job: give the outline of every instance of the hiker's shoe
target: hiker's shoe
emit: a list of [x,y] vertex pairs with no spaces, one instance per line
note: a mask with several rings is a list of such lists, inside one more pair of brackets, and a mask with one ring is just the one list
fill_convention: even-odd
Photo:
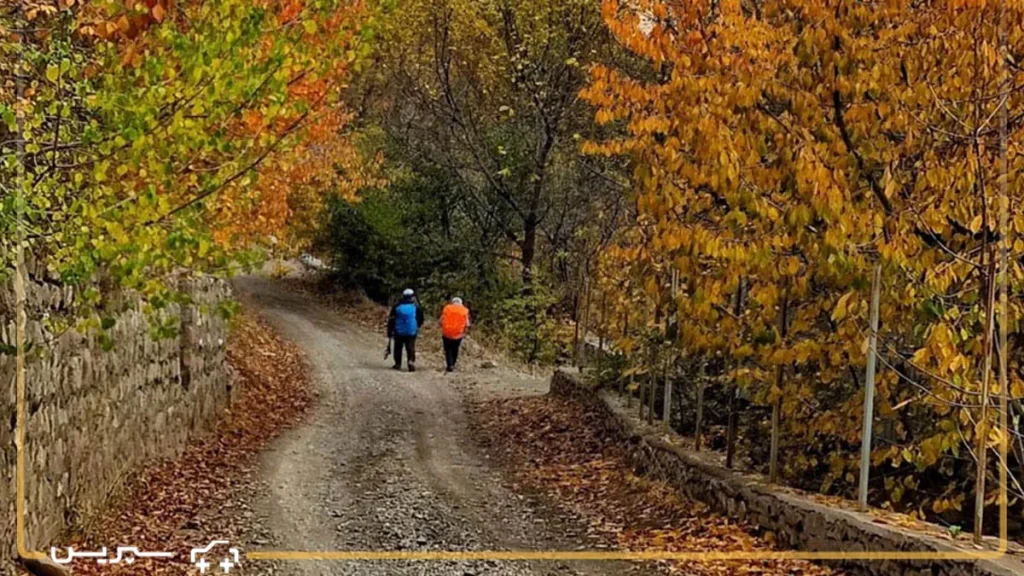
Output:
[[454,367],[450,366],[446,367],[446,372],[454,372]]
[[415,365],[411,364],[409,364],[408,368],[409,372],[415,372],[416,370]]
[[397,371],[400,370],[401,370],[401,366],[396,364],[392,366],[392,369]]

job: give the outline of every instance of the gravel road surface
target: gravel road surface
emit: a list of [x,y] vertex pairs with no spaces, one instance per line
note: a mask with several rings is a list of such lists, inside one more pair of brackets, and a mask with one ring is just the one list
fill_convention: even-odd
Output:
[[[234,282],[240,297],[307,354],[320,395],[319,403],[305,423],[281,436],[264,457],[260,475],[261,493],[254,506],[260,519],[260,537],[247,545],[248,553],[258,549],[303,551],[486,550],[591,550],[585,527],[529,494],[518,493],[471,437],[463,407],[467,393],[479,397],[543,393],[547,381],[501,368],[464,367],[462,373],[444,374],[442,358],[421,356],[416,373],[392,371],[382,357],[384,338],[342,318],[309,296],[296,293],[271,280],[247,276]],[[251,561],[245,572],[302,576],[313,575],[607,575],[647,571],[632,564],[613,562],[501,561],[297,561]]]

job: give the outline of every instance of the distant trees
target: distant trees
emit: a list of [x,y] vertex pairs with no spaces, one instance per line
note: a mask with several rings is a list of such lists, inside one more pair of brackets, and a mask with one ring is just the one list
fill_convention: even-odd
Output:
[[594,128],[588,106],[577,96],[585,83],[589,63],[612,55],[613,47],[596,3],[590,0],[417,0],[382,5],[377,16],[373,63],[365,68],[352,101],[363,103],[364,120],[383,128],[390,168],[412,181],[425,174],[444,179],[443,203],[432,207],[447,241],[479,258],[502,262],[505,270],[516,270],[529,315],[539,314],[554,302],[540,296],[557,287],[556,301],[573,297],[582,264],[591,260],[597,244],[607,239],[625,211],[625,199],[608,170],[614,163],[579,157],[578,145]]

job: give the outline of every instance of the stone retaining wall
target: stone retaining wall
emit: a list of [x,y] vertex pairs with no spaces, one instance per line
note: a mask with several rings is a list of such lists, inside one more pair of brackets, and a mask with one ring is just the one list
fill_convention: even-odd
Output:
[[[27,340],[31,343],[26,370],[27,405],[26,446],[26,536],[29,547],[45,551],[71,524],[90,520],[114,488],[142,464],[178,454],[191,436],[205,431],[232,398],[226,356],[227,326],[216,307],[231,295],[227,282],[211,279],[183,281],[178,289],[189,296],[189,304],[172,304],[155,316],[143,311],[140,301],[122,297],[109,315],[116,322],[109,332],[114,345],[106,351],[95,334],[57,328],[53,321],[68,311],[77,295],[71,289],[51,284],[31,282],[27,284]],[[15,356],[0,353],[0,508],[0,574],[10,574],[15,549]],[[14,343],[13,293],[0,285],[0,340],[7,345]],[[176,335],[154,339],[151,333],[155,317],[177,326]]]
[[[931,552],[952,553],[977,550],[958,547],[951,541],[937,537],[878,523],[869,515],[824,504],[796,491],[768,485],[766,479],[758,475],[741,473],[724,468],[713,456],[684,449],[674,441],[666,441],[664,430],[655,430],[641,423],[633,410],[627,411],[615,395],[592,387],[568,372],[558,370],[552,377],[550,391],[552,395],[575,399],[606,415],[606,426],[629,442],[632,464],[638,472],[672,484],[689,497],[706,503],[719,512],[773,532],[780,547],[811,551]],[[1009,556],[998,560],[839,561],[840,568],[851,574],[875,576],[1007,576],[1024,574],[1024,564]]]

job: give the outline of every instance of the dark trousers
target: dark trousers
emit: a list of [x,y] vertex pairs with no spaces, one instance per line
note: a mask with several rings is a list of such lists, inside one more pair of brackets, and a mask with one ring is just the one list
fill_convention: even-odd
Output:
[[453,369],[457,362],[460,347],[462,340],[461,338],[455,339],[443,338],[443,344],[446,363],[446,367],[449,369]]
[[402,336],[396,335],[394,338],[394,351],[395,367],[401,367],[403,355],[403,348],[407,352],[408,360],[408,364],[410,368],[414,368],[416,359],[415,348],[416,336]]

